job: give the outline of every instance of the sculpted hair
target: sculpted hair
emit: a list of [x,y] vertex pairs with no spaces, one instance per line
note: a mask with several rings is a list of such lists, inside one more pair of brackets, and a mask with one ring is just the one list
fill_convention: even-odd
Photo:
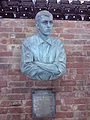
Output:
[[41,18],[41,16],[45,16],[50,17],[50,15],[53,19],[53,16],[49,11],[45,10],[38,12],[35,17],[35,23],[39,22],[39,21]]

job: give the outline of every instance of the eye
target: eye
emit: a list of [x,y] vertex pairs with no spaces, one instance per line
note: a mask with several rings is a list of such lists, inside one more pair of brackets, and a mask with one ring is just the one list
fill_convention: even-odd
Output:
[[48,21],[43,21],[42,23],[46,25],[47,23],[48,25]]
[[53,23],[53,21],[43,21],[42,23],[45,25],[49,24],[48,23],[52,25]]
[[50,24],[53,24],[53,21],[50,21]]

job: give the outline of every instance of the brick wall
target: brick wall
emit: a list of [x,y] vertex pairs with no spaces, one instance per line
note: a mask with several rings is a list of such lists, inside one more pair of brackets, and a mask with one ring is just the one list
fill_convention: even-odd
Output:
[[90,81],[90,22],[80,21],[54,21],[54,26],[52,35],[61,39],[64,43],[67,56],[67,75],[66,75],[58,80],[52,81],[33,81],[27,78],[21,74],[20,67],[20,66],[21,44],[25,37],[33,35],[35,32],[36,34],[36,29],[33,20],[19,19],[1,19],[0,22],[0,120],[32,120],[31,116],[32,106],[31,108],[32,103],[31,98],[31,89],[34,88],[41,88],[42,86],[45,88],[56,88],[56,118],[52,120],[90,120],[90,87],[89,89]]

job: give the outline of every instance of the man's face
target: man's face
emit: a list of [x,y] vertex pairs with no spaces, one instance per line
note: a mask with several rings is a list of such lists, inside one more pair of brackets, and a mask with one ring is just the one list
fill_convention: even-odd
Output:
[[49,36],[51,33],[53,25],[53,20],[52,16],[47,17],[49,16],[43,16],[45,15],[41,16],[41,17],[40,21],[37,22],[39,22],[37,27],[38,27],[39,32],[45,36]]

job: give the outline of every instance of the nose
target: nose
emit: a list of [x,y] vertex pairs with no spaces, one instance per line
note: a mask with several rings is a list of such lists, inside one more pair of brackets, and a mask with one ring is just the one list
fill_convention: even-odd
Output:
[[51,27],[51,25],[49,21],[47,25],[49,27]]

